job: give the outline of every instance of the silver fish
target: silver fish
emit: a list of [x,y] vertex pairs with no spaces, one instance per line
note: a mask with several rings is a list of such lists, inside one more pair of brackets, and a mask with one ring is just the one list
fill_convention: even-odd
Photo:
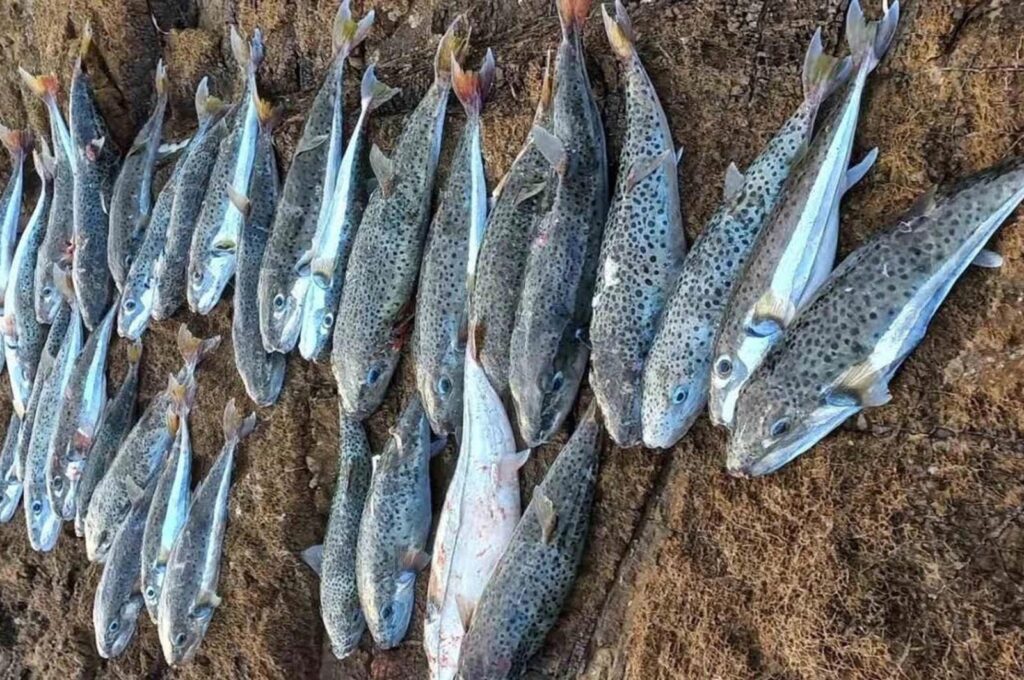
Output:
[[244,419],[230,399],[224,413],[224,446],[204,480],[195,489],[185,522],[168,558],[167,569],[158,605],[158,633],[165,660],[170,666],[178,666],[192,660],[205,634],[215,610],[222,602],[217,593],[224,533],[228,517],[228,504],[236,450],[240,441],[250,434],[255,424],[255,413]]
[[[0,198],[0,293],[4,293],[13,274],[13,262],[18,239],[24,184],[24,163],[31,151],[34,141],[33,133],[26,131],[12,130],[0,125],[0,139],[11,155],[12,165],[10,178]],[[0,370],[4,365],[0,360]]]
[[15,410],[11,416],[0,453],[0,508],[0,525],[9,522],[15,513],[22,494],[22,486],[16,475],[16,454],[17,444],[22,422],[22,418]]
[[793,114],[742,174],[733,163],[727,170],[723,203],[708,221],[687,257],[667,303],[644,368],[642,398],[642,424],[644,445],[655,448],[670,448],[687,432],[707,402],[714,335],[737,279],[750,254],[756,237],[777,203],[787,179],[809,144],[818,111],[823,102],[849,76],[850,58],[838,59],[823,53],[820,28],[814,35],[805,57],[803,72],[804,99]]
[[866,22],[857,0],[852,0],[847,17],[847,40],[853,54],[855,74],[813,139],[806,155],[794,170],[775,209],[760,233],[721,320],[715,341],[708,407],[712,421],[727,428],[732,424],[736,399],[745,383],[770,348],[777,343],[796,314],[825,279],[832,267],[838,236],[838,204],[843,194],[865,175],[877,156],[877,150],[871,151],[859,165],[848,169],[859,113],[860,103],[868,75],[878,64],[893,38],[899,16],[899,2],[888,7],[881,22]]
[[889,383],[903,362],[924,337],[930,321],[963,271],[980,255],[986,242],[1024,199],[1024,159],[1017,159],[976,174],[947,189],[925,193],[905,215],[849,255],[837,268],[752,376],[740,395],[736,410],[736,425],[728,447],[726,466],[735,476],[759,476],[773,472],[807,450],[851,416],[866,408],[881,406],[890,401]]

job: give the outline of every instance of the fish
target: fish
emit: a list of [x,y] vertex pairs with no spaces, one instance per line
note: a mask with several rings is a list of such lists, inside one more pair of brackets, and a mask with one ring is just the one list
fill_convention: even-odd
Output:
[[83,347],[83,322],[69,273],[61,270],[55,265],[54,280],[71,308],[70,318],[58,352],[42,386],[33,422],[30,439],[24,455],[23,481],[25,514],[30,545],[36,551],[49,552],[56,546],[62,522],[60,509],[53,506],[49,498],[47,481],[50,461],[49,451],[58,422],[61,403],[60,397],[65,391],[71,378],[75,362]]
[[930,190],[890,226],[873,235],[839,265],[750,378],[737,402],[735,427],[727,447],[726,468],[735,477],[755,477],[772,473],[815,445],[840,424],[863,409],[882,406],[891,400],[890,381],[926,333],[929,323],[961,274],[972,262],[987,265],[995,258],[983,246],[1024,199],[1024,158],[1016,158],[943,188]]
[[434,82],[416,108],[406,119],[405,126],[390,159],[381,151],[371,149],[371,164],[379,185],[371,194],[353,242],[335,322],[331,362],[343,407],[348,415],[363,421],[380,406],[411,328],[411,307],[429,220],[429,210],[451,84],[450,66],[453,55],[458,57],[466,46],[465,18],[460,16],[453,21],[439,43],[434,64]]
[[16,455],[17,443],[22,423],[22,416],[13,410],[0,452],[0,480],[3,484],[0,488],[0,524],[6,524],[13,518],[22,494],[22,486],[16,475]]
[[220,337],[216,336],[203,340],[195,338],[183,324],[179,329],[177,343],[185,364],[176,375],[170,377],[168,388],[151,399],[143,413],[126,436],[105,473],[94,489],[84,524],[87,558],[95,563],[104,561],[112,543],[131,506],[151,479],[159,472],[172,446],[174,438],[167,426],[167,414],[172,405],[170,387],[193,380],[198,364],[219,346]]
[[304,304],[310,277],[303,274],[300,262],[309,248],[319,222],[325,221],[341,170],[343,151],[343,87],[346,62],[351,53],[368,35],[375,18],[373,9],[358,21],[352,16],[350,0],[342,0],[332,28],[333,58],[329,65],[323,82],[306,115],[304,127],[283,186],[279,208],[275,216],[261,268],[258,293],[261,335],[267,352],[289,353],[299,341]]
[[95,593],[93,607],[93,625],[97,650],[102,659],[112,659],[121,655],[134,637],[143,603],[139,577],[144,531],[156,484],[154,480],[147,484],[141,496],[133,503],[121,529],[117,532]]
[[124,377],[114,396],[105,406],[89,454],[86,459],[79,484],[75,518],[75,532],[78,537],[85,537],[85,523],[89,507],[95,488],[106,472],[133,424],[136,410],[140,363],[143,347],[141,342],[137,341],[127,346],[127,369]]
[[562,38],[555,58],[552,131],[534,128],[533,141],[555,171],[556,179],[550,210],[538,224],[529,247],[520,300],[510,344],[510,391],[516,411],[520,436],[531,448],[547,441],[559,430],[574,402],[590,354],[586,336],[589,325],[601,237],[608,205],[608,174],[604,132],[586,72],[582,46],[582,31],[592,0],[558,0]]
[[40,358],[46,339],[46,330],[36,317],[33,292],[35,277],[36,255],[45,237],[53,185],[54,160],[44,139],[39,138],[39,146],[34,153],[35,167],[41,183],[39,196],[23,233],[14,252],[9,280],[3,297],[3,322],[0,327],[3,337],[3,348],[11,386],[13,407],[18,416],[24,416]]
[[225,441],[221,451],[204,479],[194,491],[184,526],[169,555],[165,577],[158,604],[158,633],[165,660],[170,666],[179,666],[192,660],[205,634],[215,610],[222,602],[217,593],[223,540],[228,516],[228,504],[235,456],[239,442],[251,433],[255,425],[255,413],[243,419],[232,398],[225,407],[223,424]]
[[190,501],[192,449],[188,421],[189,414],[195,399],[196,385],[195,381],[184,384],[174,384],[170,389],[173,406],[167,417],[176,421],[177,430],[172,449],[160,472],[155,478],[153,496],[146,519],[141,544],[141,591],[147,612],[154,625],[158,620],[158,605],[169,556],[174,544],[186,520]]
[[51,505],[65,520],[73,520],[75,516],[79,485],[85,462],[91,449],[107,397],[106,364],[117,308],[111,306],[102,322],[89,336],[74,363],[66,388],[58,395],[59,410],[55,428],[49,444],[46,483],[46,487]]
[[[13,273],[13,262],[18,239],[24,184],[24,162],[31,152],[34,142],[34,135],[28,131],[12,130],[0,125],[0,140],[10,153],[12,161],[11,175],[0,199],[0,294],[0,299],[6,299],[6,289]],[[4,367],[0,360],[0,370]]]
[[465,72],[454,58],[451,65],[453,89],[466,111],[467,121],[451,164],[449,174],[430,227],[422,260],[416,302],[416,316],[412,339],[412,346],[417,388],[433,431],[441,437],[455,432],[460,425],[462,412],[463,369],[468,319],[467,304],[467,278],[460,273],[467,271],[467,258],[477,256],[480,243],[474,243],[470,254],[471,234],[483,233],[487,217],[487,191],[481,147],[481,111],[493,83],[495,67],[493,53],[488,49],[478,72]]
[[80,37],[80,47],[73,74],[70,97],[70,127],[72,136],[74,172],[72,204],[73,220],[71,253],[73,285],[83,322],[90,332],[100,323],[111,301],[112,281],[107,262],[109,211],[119,163],[119,153],[96,102],[90,77],[83,61],[94,39],[91,24],[86,22]]
[[207,78],[204,77],[197,88],[195,103],[198,121],[198,127],[188,147],[176,166],[173,201],[162,250],[153,266],[153,301],[150,316],[156,320],[167,320],[186,302],[186,272],[192,236],[201,211],[209,180],[217,159],[219,148],[228,133],[228,125],[224,102],[209,94]]
[[334,327],[334,318],[340,298],[349,254],[354,236],[365,209],[365,153],[366,129],[370,113],[397,94],[399,90],[387,86],[376,79],[375,68],[371,64],[364,73],[361,89],[361,111],[344,152],[333,189],[324,197],[329,206],[317,226],[310,250],[300,263],[300,269],[304,269],[307,261],[312,285],[306,285],[305,298],[302,305],[298,345],[300,353],[307,360],[316,361],[326,355]]
[[356,578],[356,552],[359,527],[371,476],[370,449],[365,430],[360,422],[346,416],[339,403],[339,468],[324,543],[310,548],[303,552],[303,559],[319,574],[321,613],[333,654],[340,660],[354,653],[366,626],[358,596]]
[[586,541],[599,463],[600,426],[596,414],[596,403],[592,402],[586,413],[536,489],[474,610],[468,632],[462,642],[459,670],[461,680],[492,680],[522,677],[529,660],[538,650],[548,632],[553,626],[573,585]]
[[[510,168],[494,190],[493,201],[478,259],[475,285],[470,292],[470,325],[482,329],[483,335],[478,347],[480,362],[492,386],[503,398],[509,394],[509,347],[521,290],[529,244],[537,224],[550,207],[550,191],[553,175],[550,165],[533,143],[532,131]],[[533,121],[535,127],[549,128],[551,124],[551,99],[552,95],[551,68],[549,50],[539,98]]]
[[685,260],[671,291],[644,366],[642,382],[642,439],[646,447],[668,449],[683,437],[707,404],[714,335],[758,234],[780,198],[786,181],[807,150],[820,106],[849,76],[851,58],[834,58],[823,51],[820,27],[812,39],[803,63],[803,100],[767,145],[742,174],[735,164],[730,164],[726,173],[723,201],[705,225]]
[[412,395],[393,428],[383,451],[374,459],[370,484],[360,522],[355,561],[357,585],[360,604],[372,637],[379,648],[390,649],[398,645],[405,636],[412,614],[416,576],[431,561],[425,550],[431,523],[429,464],[431,449],[429,424],[419,396]]
[[188,258],[186,296],[191,311],[204,315],[208,314],[216,304],[235,273],[239,240],[244,218],[242,206],[248,199],[259,131],[258,94],[256,75],[264,56],[262,32],[256,28],[248,47],[236,28],[231,28],[231,41],[234,57],[244,74],[246,83],[241,99],[233,113],[229,114],[229,132],[221,143],[192,236]]
[[109,231],[107,245],[107,260],[110,271],[118,291],[122,291],[131,266],[146,231],[153,206],[152,184],[168,99],[168,78],[165,64],[161,58],[156,67],[155,88],[157,99],[153,112],[136,136],[130,149],[125,156],[114,184],[109,209]]
[[620,63],[625,83],[625,133],[619,158],[619,171],[604,231],[593,300],[593,313],[590,326],[591,358],[590,383],[610,437],[620,448],[641,444],[641,407],[643,368],[661,316],[683,264],[686,248],[676,166],[683,153],[676,150],[668,122],[654,87],[637,53],[636,38],[623,2],[616,0],[614,18],[602,4],[603,19],[610,45]]
[[859,108],[868,75],[879,64],[895,34],[900,8],[898,1],[888,6],[880,22],[866,22],[858,0],[852,0],[847,15],[846,32],[853,59],[853,76],[838,95],[838,100],[821,124],[804,157],[794,169],[771,216],[761,230],[723,314],[714,343],[708,410],[714,424],[730,428],[734,418],[736,399],[751,374],[832,269],[838,237],[839,205],[842,195],[863,178],[878,156],[875,148],[856,165],[848,169],[859,113]]
[[242,229],[235,280],[235,292],[233,297],[232,340],[236,366],[248,395],[259,406],[269,406],[276,402],[284,382],[286,366],[285,355],[277,352],[267,352],[262,341],[257,294],[261,263],[269,236],[269,231],[279,196],[279,178],[273,143],[272,131],[276,118],[268,104],[261,102],[259,112],[261,129],[258,141],[251,183],[252,203],[246,206],[246,220]]

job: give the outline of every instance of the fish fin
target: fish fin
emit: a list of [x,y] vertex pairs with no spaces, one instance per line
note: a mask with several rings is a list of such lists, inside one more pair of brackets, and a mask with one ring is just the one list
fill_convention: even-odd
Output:
[[544,544],[550,544],[557,528],[558,517],[553,503],[550,498],[546,495],[543,489],[538,489],[535,493],[537,500],[538,519],[541,530],[541,539]]
[[408,548],[401,556],[399,560],[399,565],[402,570],[417,572],[421,571],[430,565],[430,555],[423,550],[418,548]]
[[772,291],[768,291],[758,300],[753,309],[750,320],[747,325],[747,330],[750,334],[760,337],[768,337],[780,331],[788,325],[796,315],[796,308],[789,299],[777,296]]
[[261,126],[264,130],[271,130],[275,128],[281,117],[279,109],[274,107],[270,101],[256,96],[254,96],[258,119]]
[[886,0],[883,1],[884,17],[879,21],[867,21],[863,13],[859,0],[851,0],[846,17],[846,38],[856,66],[870,71],[875,68],[887,50],[895,34],[900,13],[899,1],[897,0],[890,6]]
[[553,94],[552,55],[552,50],[548,49],[546,56],[545,65],[543,73],[540,94],[534,118],[535,122],[539,121],[545,116],[551,105]]
[[499,460],[495,465],[496,480],[516,480],[518,476],[518,472],[528,460],[531,453],[531,449],[524,449],[524,450],[501,456]]
[[183,382],[178,383],[176,376],[171,375],[168,391],[175,411],[181,415],[186,415],[194,403],[197,390],[197,383],[193,376],[188,375]]
[[453,89],[469,118],[478,117],[493,84],[495,72],[495,60],[492,50],[488,49],[478,71],[464,71],[456,58],[453,54],[451,67]]
[[294,269],[295,273],[303,277],[309,276],[312,270],[311,267],[312,263],[316,257],[315,251],[311,248],[304,252],[296,262]]
[[468,334],[468,347],[470,356],[476,361],[479,361],[479,352],[484,343],[486,335],[486,323],[482,321],[472,324]]
[[378,182],[383,197],[390,196],[394,188],[396,172],[393,162],[375,143],[371,148],[369,157],[372,170]]
[[838,87],[847,80],[851,72],[852,63],[849,57],[837,58],[824,52],[821,27],[816,30],[806,53],[803,66],[802,79],[805,100],[819,103],[823,101]]
[[911,207],[900,219],[901,223],[908,223],[919,217],[925,217],[933,213],[937,206],[937,199],[938,189],[937,185],[932,185],[929,189],[918,198]]
[[975,266],[983,268],[1000,268],[1003,264],[1003,258],[998,252],[986,249],[982,249],[975,257],[972,263]]
[[19,66],[18,72],[22,80],[34,95],[44,100],[55,99],[59,88],[59,83],[56,75],[52,74],[39,75],[37,76],[30,73],[25,69]]
[[365,187],[367,196],[372,195],[379,187],[379,183],[375,177],[370,177],[366,180]]
[[562,142],[553,134],[541,126],[533,126],[531,133],[534,145],[537,149],[545,158],[559,175],[564,175],[567,169],[568,163],[568,157],[567,152]]
[[32,149],[34,141],[34,136],[32,132],[27,130],[12,130],[0,125],[0,139],[18,165],[29,155]]
[[181,417],[173,410],[169,410],[165,416],[165,425],[172,439],[176,438],[180,427]]
[[205,607],[215,609],[222,604],[222,598],[214,591],[203,589],[197,596],[196,600],[197,604],[197,609],[201,609]]
[[158,62],[155,73],[154,82],[154,86],[157,93],[158,97],[166,97],[168,93],[169,79],[166,65],[162,58],[157,61]]
[[463,595],[456,594],[455,599],[460,622],[463,632],[467,632],[471,624],[476,604]]
[[439,43],[435,57],[434,67],[435,71],[435,81],[439,83],[449,83],[451,79],[451,65],[453,59],[461,59],[468,45],[471,32],[466,16],[463,14],[456,17],[449,26]]
[[248,197],[244,196],[233,187],[230,184],[227,189],[228,196],[231,203],[241,214],[245,220],[247,219],[250,211],[251,203]]
[[886,377],[873,365],[868,360],[855,365],[845,371],[827,391],[825,399],[827,404],[839,407],[868,407],[881,406],[889,402],[891,398]]
[[877,159],[879,151],[876,146],[864,156],[861,161],[847,170],[843,192],[847,191],[860,182],[875,163]]
[[156,160],[159,162],[163,162],[175,157],[189,145],[193,137],[187,137],[176,142],[164,142],[159,145],[157,149]]
[[343,0],[335,17],[332,29],[332,46],[335,54],[341,54],[346,57],[364,40],[372,27],[375,17],[375,13],[372,9],[358,22],[352,17],[350,0]]
[[381,82],[376,78],[374,65],[370,64],[365,71],[363,77],[361,84],[361,97],[362,107],[369,111],[373,111],[401,92],[401,88],[393,88]]
[[738,168],[736,164],[732,161],[726,170],[724,188],[724,199],[729,202],[736,197],[741,191],[746,180],[745,176]]
[[328,141],[329,135],[325,134],[323,135],[317,135],[308,141],[301,144],[296,148],[295,155],[296,155],[310,151],[320,146]]
[[52,180],[55,174],[56,166],[56,157],[51,152],[45,137],[40,136],[38,139],[38,146],[33,152],[34,165],[38,176],[44,181],[48,181]]
[[80,59],[84,58],[92,45],[94,36],[91,21],[87,19],[81,30],[78,54],[79,58]]
[[537,196],[547,188],[547,181],[540,181],[522,188],[518,193],[514,202],[515,206],[518,207],[528,200]]
[[593,0],[557,0],[556,3],[563,35],[568,36],[578,32],[582,32],[583,26],[589,14]]
[[196,337],[189,331],[186,324],[181,324],[178,331],[176,340],[178,349],[187,366],[193,370],[201,361],[218,347],[222,338],[218,335],[203,340]]
[[620,58],[626,60],[631,59],[635,54],[635,46],[636,38],[628,15],[620,0],[615,0],[615,17],[610,16],[607,10],[607,6],[602,3],[601,8],[605,30],[613,52]]
[[625,191],[630,192],[644,179],[649,175],[661,167],[670,164],[673,170],[674,168],[675,153],[673,149],[667,149],[656,156],[639,159],[631,166],[627,175]]
[[145,489],[137,484],[130,476],[125,479],[125,491],[132,506],[145,496]]
[[323,544],[313,545],[302,551],[301,558],[318,576],[322,576]]
[[248,417],[243,418],[237,407],[234,399],[232,397],[226,404],[223,416],[223,430],[225,442],[233,442],[237,443],[250,434],[253,430],[255,426],[255,413],[251,413]]
[[142,340],[137,340],[128,345],[126,351],[128,364],[136,364],[140,361],[143,348]]
[[220,99],[209,94],[209,81],[208,77],[204,76],[197,87],[194,100],[197,117],[200,122],[218,115],[224,108],[224,102]]

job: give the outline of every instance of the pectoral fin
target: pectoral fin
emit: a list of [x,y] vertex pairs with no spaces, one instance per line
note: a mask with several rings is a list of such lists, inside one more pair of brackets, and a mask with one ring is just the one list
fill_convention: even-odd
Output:
[[243,218],[247,218],[249,214],[251,205],[249,198],[240,193],[232,186],[228,186],[227,191],[229,199],[232,205],[242,214]]
[[746,180],[745,176],[738,168],[734,162],[730,163],[726,171],[724,189],[724,199],[727,201],[734,199],[740,192]]
[[392,161],[377,145],[373,145],[370,152],[370,162],[372,170],[376,178],[382,194],[385,197],[390,196],[394,188],[396,170]]
[[553,134],[544,128],[539,126],[534,126],[531,132],[534,145],[537,149],[551,165],[555,172],[560,175],[564,175],[567,169],[568,161],[567,151],[561,141]]
[[878,148],[877,147],[869,151],[859,163],[849,168],[846,174],[843,191],[847,191],[861,181],[874,164],[878,156]]
[[994,251],[984,249],[980,251],[972,262],[974,266],[985,268],[1000,268],[1003,264],[1003,259],[1001,255]]
[[544,544],[550,544],[554,536],[554,533],[557,527],[557,514],[552,501],[547,497],[542,489],[536,490],[538,505],[538,517],[541,529],[541,539]]
[[301,558],[318,576],[322,575],[322,568],[323,548],[323,544],[317,544],[309,547],[301,553]]
[[881,406],[891,401],[891,395],[888,389],[888,380],[877,368],[868,362],[863,362],[852,367],[846,371],[842,375],[829,389],[825,396],[826,403],[832,406],[843,407],[857,407],[861,408]]
[[400,559],[400,567],[404,570],[408,570],[418,572],[426,568],[430,563],[430,555],[421,549],[415,548],[408,548]]
[[544,191],[547,186],[546,182],[542,181],[529,185],[525,186],[520,190],[515,198],[515,206],[518,207],[523,203]]
[[767,291],[758,301],[755,305],[750,320],[747,325],[747,333],[757,337],[768,337],[779,332],[787,326],[795,316],[796,312],[795,306],[789,299],[777,296],[771,291]]
[[299,145],[295,152],[296,155],[310,151],[320,146],[328,141],[329,135],[323,134],[325,135],[319,135]]
[[674,161],[675,155],[673,151],[669,149],[653,157],[642,158],[635,162],[631,167],[627,176],[625,190],[628,194],[639,183],[656,170],[668,163]]

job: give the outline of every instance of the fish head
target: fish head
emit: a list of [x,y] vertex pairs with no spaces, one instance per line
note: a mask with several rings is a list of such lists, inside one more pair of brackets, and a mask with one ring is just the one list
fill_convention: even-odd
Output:
[[321,356],[328,346],[330,342],[334,326],[335,310],[322,305],[302,310],[301,327],[299,345],[301,355],[308,360],[314,361]]
[[325,624],[329,637],[333,654],[339,659],[343,659],[350,655],[357,648],[366,626],[366,622],[362,610],[358,605],[347,610],[336,607],[330,607],[324,608],[323,613]]
[[158,634],[166,662],[172,666],[179,666],[190,662],[194,657],[204,637],[216,607],[209,603],[191,603],[186,612],[175,606],[172,601],[174,593],[164,591],[161,595],[158,617]]
[[155,287],[151,277],[146,277],[145,281],[137,283],[130,279],[121,298],[118,311],[118,334],[122,337],[135,341],[139,339],[146,328],[155,302]]
[[641,413],[643,442],[647,447],[665,449],[672,447],[690,428],[704,406],[707,395],[707,371],[686,362],[681,366],[668,362],[655,361],[649,364],[644,376]]
[[85,526],[85,538],[87,557],[89,561],[101,563],[105,562],[112,545],[115,532],[110,528],[112,523],[104,520],[108,511],[108,507],[97,507],[97,496],[95,491],[86,517]]
[[416,571],[402,568],[373,584],[375,606],[366,607],[366,622],[377,645],[382,649],[391,649],[397,646],[405,636],[410,622],[414,603],[414,588],[416,580]]
[[[271,276],[269,272],[261,277],[259,298],[261,329],[264,344],[268,351],[289,352],[294,348],[302,328],[303,302],[308,284],[308,277]],[[333,326],[333,310],[324,309],[319,319],[322,323],[326,315],[331,317],[328,326]],[[288,283],[293,277],[295,282]]]
[[[545,357],[543,352],[534,352],[524,366],[514,367],[510,377],[510,384],[517,411],[520,433],[528,447],[536,447],[548,441],[560,428],[573,405],[588,361],[589,351],[576,332],[566,328],[556,346],[554,357]],[[528,346],[535,347],[553,346],[542,342],[532,343]]]
[[192,310],[202,315],[208,314],[220,299],[225,288],[232,278],[235,272],[237,248],[235,244],[225,242],[224,244],[216,245],[203,257],[191,259],[188,265],[187,299]]
[[444,356],[440,363],[417,374],[418,387],[431,429],[437,436],[446,436],[455,431],[461,422],[463,398],[463,377],[462,362],[458,360],[462,352],[462,348],[454,348]]
[[370,416],[383,401],[398,360],[398,350],[388,343],[366,356],[348,356],[343,358],[341,370],[337,371],[340,400],[345,413],[351,417],[360,420]]
[[97,649],[101,657],[108,659],[117,657],[125,650],[132,639],[136,630],[138,617],[143,605],[143,599],[139,593],[133,592],[126,598],[109,599],[100,592],[94,602],[93,620]]
[[61,518],[55,511],[42,488],[37,489],[35,485],[31,484],[25,488],[25,506],[27,526],[30,544],[34,550],[46,552],[54,548],[58,540],[61,526]]
[[15,513],[22,496],[22,492],[23,488],[21,482],[12,474],[7,474],[0,481],[0,523],[5,523],[11,520]]

